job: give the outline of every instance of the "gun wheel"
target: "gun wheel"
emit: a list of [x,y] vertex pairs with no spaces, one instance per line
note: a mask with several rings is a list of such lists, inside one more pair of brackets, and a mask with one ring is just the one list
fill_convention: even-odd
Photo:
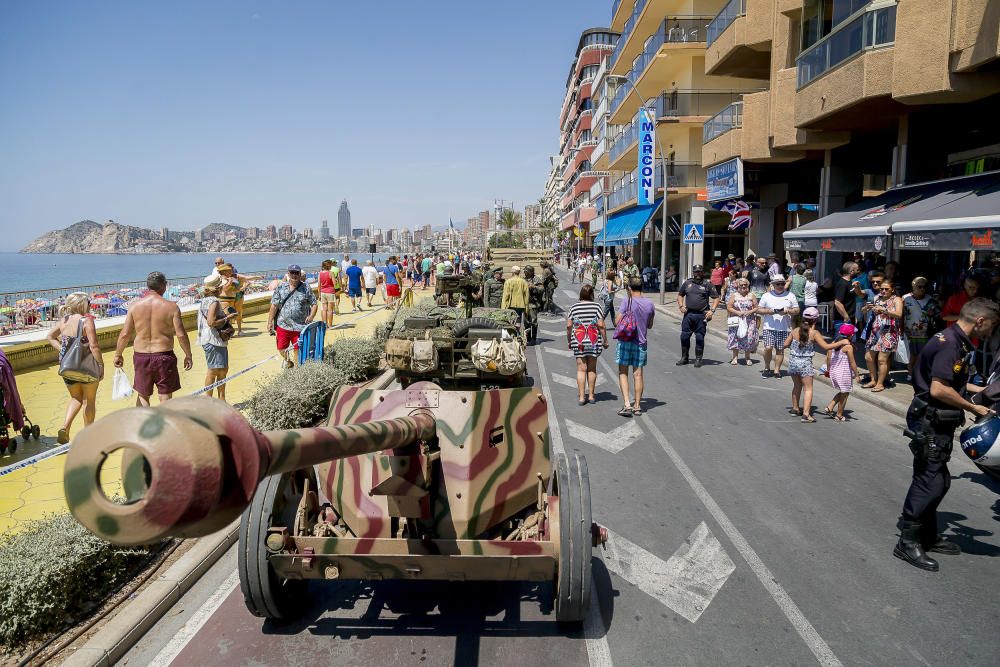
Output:
[[312,468],[267,477],[259,485],[251,503],[242,515],[239,530],[238,565],[241,590],[248,610],[255,616],[275,620],[286,620],[293,617],[306,606],[301,603],[306,594],[307,581],[300,579],[281,579],[269,563],[265,541],[270,527],[285,527],[292,533],[297,508],[303,492],[305,479],[309,476],[311,489],[317,489],[316,477]]
[[584,457],[576,452],[570,455],[560,454],[555,457],[554,493],[559,499],[558,539],[559,543],[558,569],[555,579],[555,605],[557,622],[575,624],[582,622],[589,608],[591,589],[591,571],[592,543],[591,528],[592,518],[588,467]]

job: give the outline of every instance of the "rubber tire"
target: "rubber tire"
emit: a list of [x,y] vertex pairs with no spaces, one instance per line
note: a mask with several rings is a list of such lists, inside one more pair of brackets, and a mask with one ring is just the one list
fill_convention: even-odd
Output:
[[32,437],[36,440],[40,440],[40,427],[36,424],[31,427],[31,433]]
[[8,450],[9,454],[13,454],[16,452],[18,443],[17,444],[17,439],[12,437],[10,441]]
[[453,328],[453,332],[454,338],[462,338],[466,336],[470,329],[478,328],[495,329],[500,329],[501,325],[488,318],[480,317],[467,318],[457,319]]
[[[250,504],[241,517],[239,532],[238,555],[238,569],[241,589],[247,609],[255,616],[275,620],[287,620],[295,616],[308,606],[305,602],[307,580],[280,580],[268,563],[265,541],[268,529],[272,524],[292,526],[297,503],[284,507],[280,516],[273,516],[275,504],[286,478],[308,472],[299,470],[294,472],[267,477],[259,484]],[[315,474],[309,469],[308,473],[315,483]],[[312,484],[312,489],[316,491],[316,485]]]
[[591,510],[588,468],[584,458],[578,454],[567,455],[559,454],[556,458],[556,475],[559,502],[560,526],[559,564],[556,579],[556,594],[555,605],[557,622],[567,624],[581,624],[586,615],[590,604],[592,543],[591,530]]
[[25,424],[20,430],[21,436],[27,441],[31,435],[31,428]]

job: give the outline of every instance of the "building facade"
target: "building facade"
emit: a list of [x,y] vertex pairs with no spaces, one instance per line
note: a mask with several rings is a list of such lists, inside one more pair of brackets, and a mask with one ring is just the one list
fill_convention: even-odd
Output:
[[338,212],[338,237],[348,238],[352,236],[351,215],[346,199],[341,202]]
[[597,142],[593,137],[594,117],[593,85],[602,61],[614,51],[620,34],[612,28],[589,28],[582,33],[566,80],[566,89],[559,118],[560,130],[560,147],[557,164],[553,165],[558,174],[560,192],[558,210],[559,227],[562,232],[575,235],[582,239],[589,239],[589,224],[598,215],[590,197],[591,190],[600,175],[592,166],[591,157]]
[[324,241],[329,240],[330,236],[329,228],[327,220],[323,220],[320,227],[319,232],[319,240]]

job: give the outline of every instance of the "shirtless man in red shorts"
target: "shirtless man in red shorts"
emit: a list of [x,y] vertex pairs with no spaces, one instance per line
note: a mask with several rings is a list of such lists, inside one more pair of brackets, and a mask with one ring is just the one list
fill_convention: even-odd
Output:
[[129,307],[126,319],[117,341],[114,364],[118,369],[124,365],[123,352],[134,336],[134,364],[135,374],[133,386],[137,394],[137,406],[149,406],[154,384],[161,403],[171,398],[173,393],[181,389],[176,357],[173,350],[175,336],[185,355],[183,366],[186,371],[192,369],[192,356],[190,342],[182,321],[179,307],[175,303],[163,298],[167,285],[165,275],[159,272],[151,272],[147,278],[148,295]]

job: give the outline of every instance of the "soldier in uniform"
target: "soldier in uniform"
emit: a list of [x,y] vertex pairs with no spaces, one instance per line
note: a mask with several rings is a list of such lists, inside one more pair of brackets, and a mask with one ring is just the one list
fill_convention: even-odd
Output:
[[558,279],[551,264],[543,261],[539,264],[542,268],[542,274],[544,289],[542,304],[542,310],[546,312],[554,312],[555,308],[554,299],[554,292],[558,284]]
[[1000,319],[1000,309],[995,303],[983,298],[969,300],[962,308],[956,324],[933,336],[921,352],[916,362],[913,375],[914,395],[906,415],[908,429],[904,432],[911,440],[909,446],[914,455],[912,480],[903,505],[900,538],[893,552],[895,556],[925,570],[938,571],[938,562],[928,556],[927,552],[955,555],[960,553],[959,547],[941,536],[938,531],[937,508],[949,489],[951,480],[947,465],[952,450],[955,431],[964,423],[964,410],[979,416],[990,413],[989,408],[973,403],[965,398],[969,390],[978,391],[967,385],[974,346],[970,338],[988,338]]
[[522,276],[528,284],[528,292],[529,298],[527,307],[525,313],[525,330],[527,334],[527,339],[529,343],[534,343],[537,336],[538,322],[538,314],[542,306],[544,295],[544,284],[542,279],[535,275],[534,267],[528,264],[522,271]]
[[504,282],[503,275],[503,268],[498,266],[493,269],[492,274],[484,283],[484,298],[486,307],[493,308],[500,308],[501,306]]

